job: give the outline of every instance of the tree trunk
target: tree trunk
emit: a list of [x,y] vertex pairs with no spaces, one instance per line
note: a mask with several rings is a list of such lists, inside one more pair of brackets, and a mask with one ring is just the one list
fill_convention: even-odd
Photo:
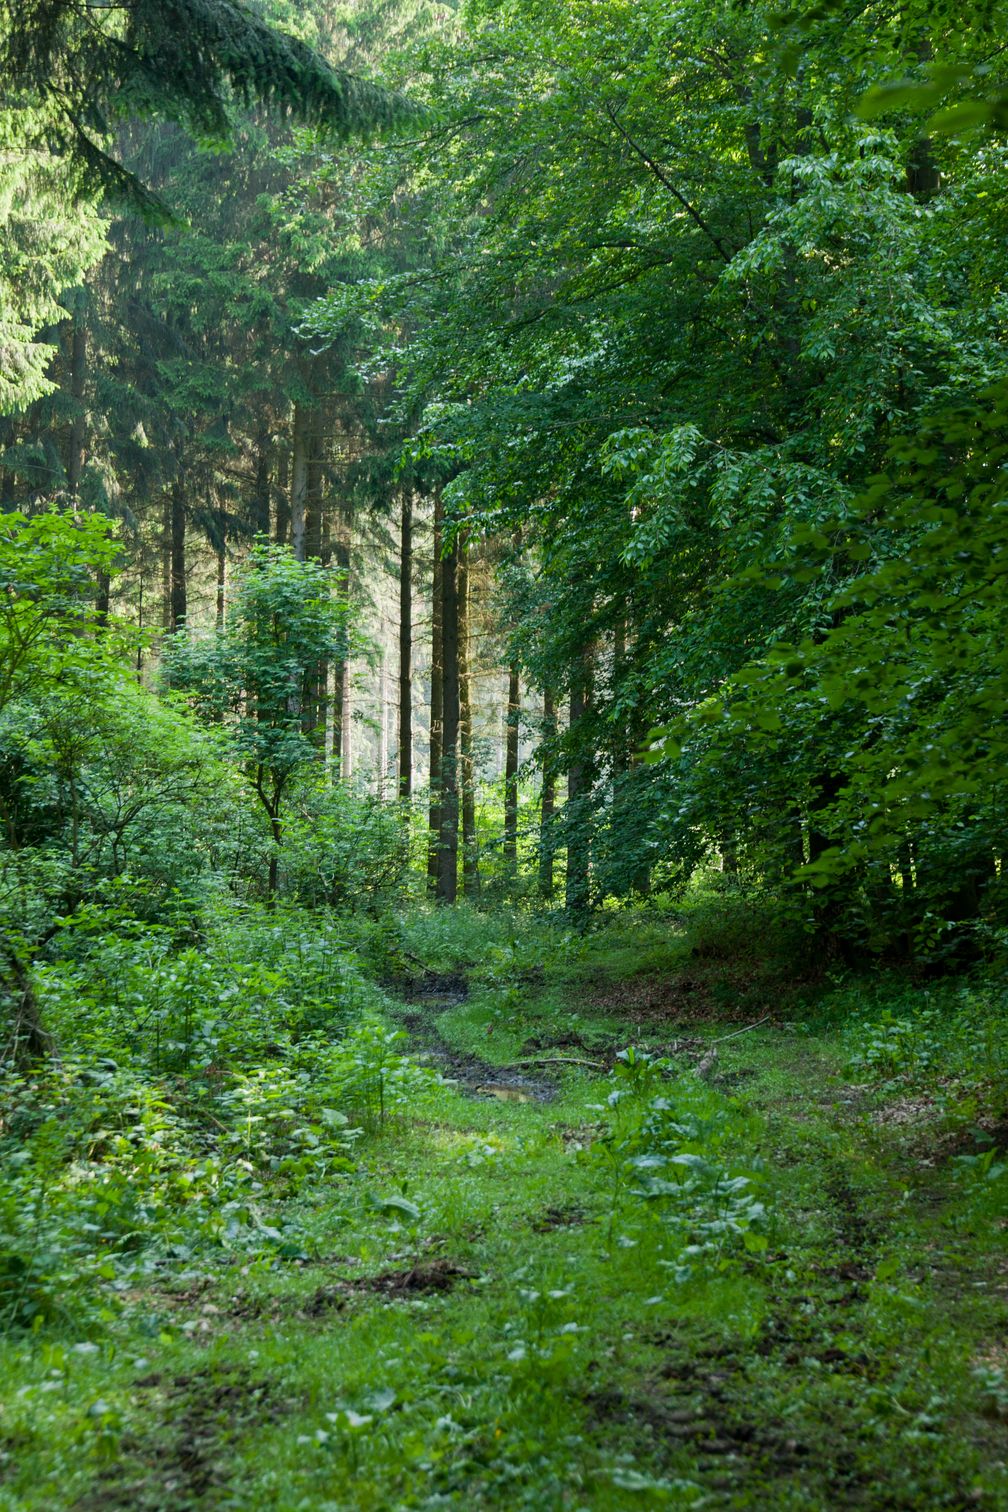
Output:
[[441,823],[440,789],[441,785],[443,714],[443,565],[441,557],[443,509],[440,488],[435,493],[433,537],[432,646],[430,699],[429,784],[430,792],[428,866],[428,884],[432,891],[436,888],[438,879],[438,851]]
[[341,740],[342,752],[340,773],[342,780],[349,781],[353,774],[352,722],[350,662],[348,658],[342,663],[341,690]]
[[552,899],[554,883],[553,873],[554,867],[555,836],[553,832],[556,804],[556,777],[552,744],[556,737],[557,727],[556,711],[552,693],[548,690],[544,692],[543,703],[541,813],[539,855],[539,879],[540,893],[545,900]]
[[518,665],[511,665],[509,672],[506,732],[504,799],[504,858],[506,876],[510,882],[517,879],[518,777],[520,701],[520,679]]
[[463,888],[465,896],[474,897],[479,894],[480,884],[476,830],[475,774],[473,739],[470,623],[470,585],[467,548],[463,542],[460,550],[458,572],[460,749],[460,779],[462,822],[462,854]]
[[226,594],[226,537],[225,528],[222,522],[219,544],[216,552],[217,562],[217,586],[216,609],[216,623],[218,631],[223,631],[225,624]]
[[184,627],[187,611],[186,563],[185,550],[186,518],[182,483],[177,480],[171,485],[170,498],[171,551],[170,568],[170,629],[174,632]]
[[86,419],[84,402],[87,348],[86,325],[79,309],[71,321],[69,378],[70,382],[71,416],[68,436],[66,464],[67,489],[71,499],[75,500],[78,494],[83,468],[86,433]]
[[[614,629],[612,682],[613,694],[617,693],[626,667],[626,619],[624,614],[617,619]],[[612,753],[614,784],[629,771],[632,740],[629,730],[622,728],[614,728],[615,737]]]
[[322,549],[322,510],[323,416],[321,410],[317,409],[311,412],[308,419],[305,495],[305,540],[304,555],[306,559],[321,559]]
[[165,630],[172,629],[172,592],[172,506],[171,489],[164,493],[162,503],[161,562],[162,592],[162,623]]
[[38,1000],[30,973],[14,947],[0,939],[5,965],[0,971],[0,986],[5,988],[11,1011],[11,1023],[9,1044],[13,1063],[18,1070],[27,1071],[35,1061],[54,1059],[56,1054],[55,1040],[43,1025]]
[[[337,675],[340,686],[340,724],[341,758],[340,774],[343,780],[349,781],[353,774],[352,723],[352,694],[351,671],[349,657],[345,656]],[[336,545],[337,560],[344,575],[344,593],[349,599],[353,543],[353,518],[348,508],[343,508],[340,515],[341,536]]]
[[381,627],[378,699],[379,707],[378,711],[379,733],[378,790],[381,800],[385,798],[388,773],[388,692],[386,626],[383,617]]
[[588,908],[590,857],[589,814],[590,774],[585,757],[578,749],[578,744],[584,737],[579,727],[587,712],[590,688],[590,671],[588,651],[581,654],[573,670],[569,710],[569,736],[572,746],[568,770],[568,790],[566,820],[567,862],[565,904],[568,911],[577,915],[583,915]]
[[842,784],[842,776],[833,772],[822,772],[813,780],[813,796],[810,804],[808,842],[810,864],[817,861],[833,842],[830,837],[819,828],[819,817],[829,812],[837,800]]
[[271,472],[272,453],[270,431],[267,422],[263,421],[257,432],[255,469],[251,509],[251,520],[255,536],[268,539],[270,531]]
[[[66,467],[67,490],[72,506],[77,504],[85,457],[86,429],[85,390],[87,366],[87,326],[79,300],[71,321],[69,363],[69,388],[71,403],[71,414],[67,442]],[[110,575],[106,569],[100,567],[96,573],[95,605],[98,624],[104,626],[108,621],[111,585]]]
[[306,537],[306,515],[308,484],[308,464],[311,428],[308,413],[304,404],[297,402],[294,409],[290,499],[290,519],[291,545],[295,559],[305,561]]
[[[314,740],[320,762],[326,765],[329,760],[328,735],[329,721],[329,692],[331,672],[329,660],[325,658],[319,663],[313,700],[314,728]],[[324,567],[330,566],[332,554],[329,513],[322,508],[320,518],[320,561]]]
[[[908,191],[919,202],[927,203],[940,191],[941,185],[940,173],[935,159],[932,139],[926,136],[920,136],[913,142],[907,162],[906,177]],[[921,35],[917,42],[917,54],[920,62],[927,65],[932,59],[932,44],[929,36]]]
[[410,798],[412,791],[412,494],[408,488],[403,490],[402,501],[400,565],[398,766],[398,790],[400,798]]
[[280,849],[282,841],[282,830],[278,814],[271,811],[270,818],[272,844],[270,852],[268,872],[268,903],[270,907],[274,907],[278,886],[278,880]]
[[[0,466],[0,510],[6,512],[15,509],[16,493],[16,478],[12,468]],[[0,416],[0,454],[13,448],[17,440],[17,428],[13,417]]]
[[[144,577],[142,565],[139,575],[138,588],[137,629],[141,632],[144,628]],[[142,683],[143,660],[143,637],[139,636],[137,641],[136,662],[137,683]]]
[[442,565],[442,584],[443,716],[441,766],[441,819],[438,853],[438,871],[436,895],[440,902],[454,904],[457,897],[457,877],[459,810],[458,757],[460,716],[458,579],[458,535]]
[[333,710],[332,714],[333,736],[331,775],[333,782],[339,782],[342,776],[343,718],[344,678],[344,662],[338,662],[333,669]]
[[276,514],[274,536],[275,544],[279,546],[287,546],[290,531],[291,515],[289,497],[290,454],[285,444],[280,451],[277,466]]

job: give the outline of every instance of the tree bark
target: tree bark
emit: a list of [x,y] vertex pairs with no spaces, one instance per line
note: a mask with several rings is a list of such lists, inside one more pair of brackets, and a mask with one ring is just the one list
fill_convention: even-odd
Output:
[[290,455],[286,444],[281,449],[277,464],[277,478],[276,511],[274,535],[275,545],[286,546],[289,542],[291,516],[289,494]]
[[321,559],[322,549],[323,467],[323,416],[321,410],[315,409],[308,415],[305,490],[305,538],[304,555],[306,559]]
[[251,514],[251,521],[255,536],[268,538],[270,530],[271,475],[272,453],[270,431],[267,421],[262,421],[256,436],[256,455]]
[[443,727],[442,731],[440,828],[436,896],[440,902],[454,904],[457,898],[458,833],[459,827],[459,740],[460,718],[458,576],[458,537],[456,533],[450,551],[443,560],[442,573]]
[[216,552],[217,564],[217,570],[216,623],[218,631],[223,631],[225,624],[226,586],[226,531],[222,522],[219,544]]
[[520,701],[520,678],[518,665],[512,664],[509,670],[506,735],[504,798],[504,857],[506,877],[513,882],[517,877],[518,776]]
[[410,798],[412,791],[412,493],[407,487],[403,490],[401,510],[399,636],[398,785],[399,798]]
[[568,769],[568,787],[566,820],[567,862],[565,904],[568,911],[576,915],[583,915],[587,910],[589,898],[590,847],[588,801],[591,785],[588,764],[577,744],[584,738],[579,727],[587,712],[590,695],[590,667],[588,651],[583,651],[573,669],[569,708],[569,735],[572,745]]
[[841,774],[825,771],[818,774],[813,783],[813,794],[809,811],[808,849],[810,863],[817,862],[833,842],[829,835],[823,832],[819,827],[820,816],[828,813],[836,802],[843,784]]
[[551,691],[545,690],[543,698],[543,719],[541,769],[542,773],[539,858],[539,881],[540,893],[545,900],[550,900],[553,896],[555,837],[553,831],[556,806],[556,777],[552,744],[556,737],[557,723],[555,704]]
[[311,429],[307,409],[303,403],[297,402],[294,409],[290,498],[290,526],[292,551],[297,560],[304,561],[306,546],[306,515],[308,484],[308,461]]
[[342,779],[343,746],[343,709],[344,687],[344,662],[338,662],[333,669],[333,711],[332,715],[333,737],[331,776],[334,783]]
[[459,626],[460,783],[462,820],[462,856],[463,890],[466,897],[476,897],[480,889],[476,827],[475,770],[473,738],[470,622],[470,582],[467,547],[463,542],[460,548],[458,571],[458,604]]
[[[341,750],[340,777],[347,782],[353,777],[352,706],[352,685],[349,655],[345,655],[337,673],[339,687],[340,721],[339,725]],[[340,512],[339,526],[340,532],[335,549],[338,564],[343,574],[344,593],[349,599],[353,544],[353,518],[349,508],[345,506]]]
[[87,338],[86,325],[79,309],[74,315],[71,322],[69,379],[70,395],[72,407],[67,446],[66,471],[68,493],[74,501],[78,494],[83,468],[86,433],[86,418],[84,401],[87,353]]
[[429,813],[428,881],[431,890],[436,889],[438,878],[438,851],[441,827],[440,791],[441,787],[443,706],[443,565],[441,557],[443,510],[440,489],[435,491],[433,538],[432,647],[430,694],[429,785],[430,792]]
[[6,969],[0,969],[0,982],[7,987],[7,994],[12,1010],[11,1038],[10,1043],[13,1063],[21,1071],[27,1070],[35,1062],[54,1059],[56,1055],[55,1041],[43,1024],[37,996],[30,973],[14,947],[0,938]]
[[388,774],[388,687],[386,633],[384,617],[381,626],[378,700],[379,706],[379,749],[378,776],[379,796],[384,801]]
[[[315,693],[313,700],[314,726],[314,738],[319,760],[324,766],[329,760],[328,738],[329,718],[329,693],[331,672],[329,660],[325,658],[319,664],[317,671]],[[320,561],[324,567],[330,566],[332,554],[329,513],[322,508],[320,519]]]
[[[626,666],[626,615],[620,615],[614,627],[613,644],[612,691],[617,694]],[[614,782],[627,773],[630,767],[631,747],[632,742],[629,730],[613,726],[615,735],[612,756]]]
[[185,552],[186,517],[182,483],[177,479],[171,486],[170,497],[170,629],[174,632],[184,627],[187,611],[186,561]]
[[349,781],[353,775],[352,709],[351,704],[351,682],[349,657],[343,660],[341,672],[341,696],[340,700],[341,720],[341,743],[342,751],[340,773],[342,780]]
[[172,628],[172,507],[171,489],[164,492],[162,503],[161,562],[162,592],[162,623],[166,632]]

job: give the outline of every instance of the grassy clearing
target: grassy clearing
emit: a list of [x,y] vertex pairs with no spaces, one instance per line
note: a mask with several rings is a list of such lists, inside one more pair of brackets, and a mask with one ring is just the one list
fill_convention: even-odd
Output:
[[[1004,1174],[998,1171],[1003,1061],[985,993],[890,986],[867,1002],[856,983],[818,988],[812,1030],[801,1028],[772,952],[740,954],[736,927],[717,935],[714,913],[677,921],[617,919],[586,941],[498,919],[477,943],[463,920],[417,919],[406,930],[409,970],[390,1009],[456,1085],[417,1086],[408,1110],[358,1148],[360,1169],[303,1186],[285,1202],[303,1237],[300,1256],[165,1263],[121,1298],[123,1309],[77,1335],[50,1329],[2,1345],[0,1509],[295,1509],[712,1507],[801,1509],[1008,1506],[1008,1265]],[[745,980],[744,1013],[722,1011],[718,983]],[[659,1058],[614,1058],[629,1041],[665,1052]],[[600,1065],[520,1065],[566,1057]],[[770,1021],[725,1039],[767,1012]]]

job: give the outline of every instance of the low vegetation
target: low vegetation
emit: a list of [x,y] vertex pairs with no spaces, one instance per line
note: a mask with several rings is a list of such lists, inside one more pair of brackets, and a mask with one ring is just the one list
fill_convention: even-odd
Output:
[[612,916],[586,935],[512,914],[411,908],[399,921],[350,920],[343,930],[313,914],[238,908],[202,940],[131,938],[120,914],[69,921],[61,936],[61,964],[40,971],[40,996],[65,1042],[70,1013],[89,1003],[89,1036],[45,1071],[3,1082],[2,1506],[368,1508],[457,1506],[996,1507],[1008,1493],[1008,1363],[999,1344],[1008,1316],[1004,1239],[1007,1045],[994,984],[819,977],[782,993],[780,951],[741,896],[706,883],[671,909]]

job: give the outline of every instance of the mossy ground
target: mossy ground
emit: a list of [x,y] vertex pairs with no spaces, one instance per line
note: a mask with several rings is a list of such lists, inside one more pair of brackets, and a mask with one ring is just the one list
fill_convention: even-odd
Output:
[[[775,1509],[1008,1507],[1008,1256],[1002,1182],[982,1169],[999,1088],[974,1089],[968,1098],[851,1078],[849,1011],[825,990],[787,985],[774,960],[729,942],[714,951],[697,921],[615,919],[596,937],[543,952],[515,926],[471,953],[417,933],[411,956],[472,989],[418,993],[416,980],[389,1012],[409,1024],[417,1046],[463,1073],[361,1147],[361,1170],[298,1200],[308,1259],[184,1264],[125,1296],[122,1313],[89,1338],[42,1334],[3,1345],[0,1429],[0,1509],[347,1509],[439,1508],[617,1509],[662,1506]],[[612,1054],[630,1041],[677,1055],[667,1087],[694,1076],[710,1041],[720,1041],[705,1082],[738,1113],[746,1164],[762,1170],[769,1217],[766,1248],[674,1281],[664,1227],[591,1147],[606,1125]]]

